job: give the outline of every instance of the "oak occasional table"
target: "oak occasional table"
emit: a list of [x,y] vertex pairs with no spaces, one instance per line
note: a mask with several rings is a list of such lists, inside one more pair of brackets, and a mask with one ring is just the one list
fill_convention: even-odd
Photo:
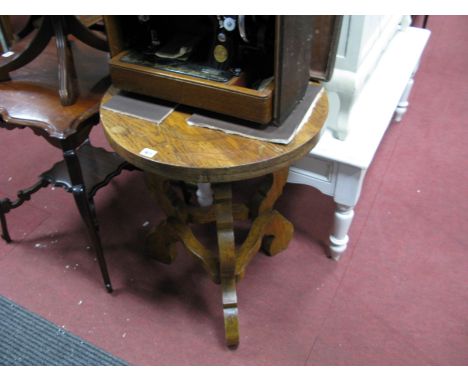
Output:
[[[322,92],[311,116],[290,144],[282,145],[242,137],[200,127],[190,126],[185,122],[191,114],[189,109],[174,110],[160,125],[101,107],[101,120],[107,139],[116,152],[129,162],[145,171],[149,188],[168,218],[151,230],[147,239],[153,257],[165,263],[170,263],[175,257],[175,244],[180,241],[193,256],[198,259],[214,281],[221,284],[226,342],[229,347],[236,347],[239,342],[236,284],[244,275],[246,267],[261,247],[269,255],[275,255],[286,248],[293,235],[293,225],[274,208],[274,204],[280,195],[287,180],[289,165],[307,154],[317,142],[328,112],[328,99],[326,93]],[[211,183],[215,202],[210,206],[187,205],[171,186],[175,180],[190,183]],[[267,175],[249,204],[233,203],[231,182],[263,176]],[[196,238],[190,224],[203,224],[216,222],[218,253],[213,253]],[[242,245],[235,247],[233,220],[245,220],[251,220],[250,231]],[[152,159],[140,154],[145,148],[156,152]],[[103,98],[103,104],[117,91],[111,88]]]

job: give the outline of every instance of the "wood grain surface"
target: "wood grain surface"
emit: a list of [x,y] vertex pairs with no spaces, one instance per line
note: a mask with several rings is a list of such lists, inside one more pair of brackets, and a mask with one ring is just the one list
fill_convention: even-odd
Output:
[[[189,125],[185,122],[192,114],[189,108],[177,109],[159,125],[145,120],[101,108],[101,119],[106,136],[115,151],[129,162],[142,169],[168,178],[194,182],[227,182],[251,178],[274,172],[289,165],[310,151],[317,142],[328,112],[328,99],[325,91],[320,97],[311,116],[291,143],[287,145],[276,144],[228,134],[210,129]],[[158,152],[151,158],[147,158],[139,153],[147,147]],[[103,97],[103,104],[118,90],[112,87]]]

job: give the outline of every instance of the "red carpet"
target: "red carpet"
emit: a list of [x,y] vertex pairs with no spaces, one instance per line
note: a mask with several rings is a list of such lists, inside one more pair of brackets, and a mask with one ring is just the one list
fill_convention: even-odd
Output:
[[[96,203],[104,247],[115,291],[111,296],[105,292],[96,261],[72,197],[61,189],[42,189],[31,201],[8,215],[12,244],[0,243],[0,294],[134,365],[468,365],[468,175],[468,135],[466,131],[468,118],[468,16],[431,17],[428,24],[432,35],[422,61],[410,101],[410,107],[402,122],[390,127],[368,172],[350,235],[351,239],[349,250],[338,263],[325,258],[322,246],[328,235],[334,208],[332,199],[307,186],[288,185],[277,207],[295,224],[295,236],[288,249],[272,259],[258,254],[247,270],[246,278],[238,285],[241,343],[236,352],[225,349],[220,288],[210,281],[202,268],[181,249],[174,265],[166,266],[144,258],[143,246],[145,234],[163,215],[146,190],[141,172],[125,173],[96,195]],[[13,198],[17,189],[31,185],[39,174],[60,158],[60,153],[28,130],[0,131],[0,195]],[[108,147],[98,126],[92,134],[93,143]]]

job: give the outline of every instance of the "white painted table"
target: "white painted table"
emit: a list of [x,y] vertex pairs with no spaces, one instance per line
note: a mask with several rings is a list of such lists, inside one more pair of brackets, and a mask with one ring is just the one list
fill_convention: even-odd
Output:
[[345,251],[349,240],[348,234],[354,215],[354,208],[358,201],[366,172],[371,164],[382,138],[394,115],[398,122],[408,107],[407,101],[420,58],[429,38],[429,30],[409,27],[397,32],[385,50],[354,104],[348,120],[348,134],[345,140],[335,139],[331,130],[326,128],[319,142],[309,155],[298,162],[290,170],[288,182],[308,185],[316,188],[325,194],[333,197],[336,204],[334,223],[330,236],[329,255],[337,261]]

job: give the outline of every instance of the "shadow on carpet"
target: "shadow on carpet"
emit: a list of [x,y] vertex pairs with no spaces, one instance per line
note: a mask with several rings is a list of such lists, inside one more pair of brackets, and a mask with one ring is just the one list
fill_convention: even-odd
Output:
[[40,366],[119,366],[128,365],[125,361],[119,359],[92,345],[37,315],[24,309],[20,306],[0,295],[0,366]]

